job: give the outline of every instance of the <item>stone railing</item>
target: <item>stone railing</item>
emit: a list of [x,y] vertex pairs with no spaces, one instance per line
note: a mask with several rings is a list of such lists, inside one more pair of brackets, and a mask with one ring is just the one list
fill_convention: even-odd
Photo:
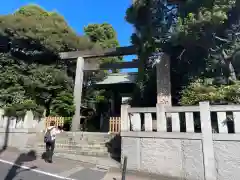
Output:
[[121,111],[121,125],[122,147],[122,157],[128,156],[128,169],[137,170],[160,174],[173,179],[201,179],[210,180],[237,179],[240,175],[240,169],[238,165],[240,157],[240,105],[210,105],[209,102],[200,102],[198,106],[183,106],[169,107],[158,103],[156,107],[142,108],[131,107],[127,105],[123,105]]
[[[121,132],[130,131],[141,131],[176,132],[201,132],[201,125],[200,116],[204,116],[204,113],[210,114],[210,120],[212,123],[212,131],[215,133],[240,133],[240,120],[238,123],[237,119],[240,119],[240,105],[211,105],[210,107],[208,102],[202,102],[197,106],[175,106],[168,107],[158,103],[156,107],[147,107],[139,108],[131,107],[127,105],[122,105],[122,118],[125,118],[121,122]],[[208,106],[209,106],[209,109],[202,108]],[[203,113],[203,109],[205,110]]]

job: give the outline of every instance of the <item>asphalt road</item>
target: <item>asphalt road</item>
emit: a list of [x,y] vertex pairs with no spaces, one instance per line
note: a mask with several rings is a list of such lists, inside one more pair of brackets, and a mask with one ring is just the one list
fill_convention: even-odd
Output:
[[103,169],[99,168],[94,165],[63,159],[59,158],[55,158],[55,160],[52,164],[46,163],[41,159],[32,159],[28,157],[24,154],[18,154],[10,152],[5,152],[0,155],[0,180],[57,180],[61,179],[72,180],[103,180],[107,172],[107,169]]

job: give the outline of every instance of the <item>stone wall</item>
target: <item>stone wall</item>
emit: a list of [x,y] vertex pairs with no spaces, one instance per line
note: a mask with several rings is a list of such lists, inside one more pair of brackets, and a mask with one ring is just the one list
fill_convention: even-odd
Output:
[[[120,161],[121,147],[121,139],[119,135],[117,136],[106,133],[88,132],[62,132],[57,135],[55,149],[55,153],[61,156],[67,157],[75,160],[76,156],[88,156],[110,158]],[[36,119],[31,111],[27,111],[23,118],[10,117],[4,116],[4,111],[0,108],[0,152],[5,150],[8,148],[15,148],[19,150],[24,151],[35,150],[39,155],[45,152],[45,145],[43,141],[44,138],[45,122],[44,118]]]
[[[229,180],[237,180],[240,176],[240,105],[215,105],[211,106],[208,102],[202,102],[197,106],[175,107],[159,104],[155,107],[149,107],[139,108],[123,105],[121,117],[121,132],[122,144],[121,151],[122,159],[127,156],[128,160],[127,169],[147,172],[157,174],[172,180]],[[157,118],[156,123],[156,129],[154,126],[152,115],[154,112]],[[212,115],[216,112],[216,117]],[[169,126],[169,120],[171,125]]]
[[132,132],[133,133],[122,133],[122,156],[128,156],[128,169],[142,171],[157,174],[168,177],[174,177],[177,179],[189,179],[204,180],[203,158],[201,136],[193,137],[192,138],[191,134],[186,134],[185,137],[180,138],[177,133],[172,134],[168,133],[164,134],[158,133],[152,133],[150,136],[149,132],[136,133]]
[[[122,156],[128,156],[128,164],[127,166],[129,170],[134,170],[143,171],[177,179],[194,180],[205,180],[204,171],[204,158],[202,139],[202,134],[193,133],[170,133],[128,132],[122,132]],[[214,154],[216,169],[217,180],[237,180],[240,176],[240,135],[228,134],[225,135],[213,134]]]
[[[84,155],[91,156],[106,157],[113,156],[115,157],[120,156],[116,149],[119,149],[121,144],[120,142],[116,142],[115,137],[116,136],[105,133],[78,132],[63,132],[58,134],[56,139],[56,143],[55,152],[58,153],[76,155]],[[40,154],[45,151],[45,145],[43,142],[44,132],[36,132],[35,129],[22,129],[24,128],[18,129],[10,128],[8,129],[4,128],[0,128],[0,151],[6,147],[15,148],[24,151],[28,151],[31,149],[36,151]],[[119,143],[119,148],[118,146]]]

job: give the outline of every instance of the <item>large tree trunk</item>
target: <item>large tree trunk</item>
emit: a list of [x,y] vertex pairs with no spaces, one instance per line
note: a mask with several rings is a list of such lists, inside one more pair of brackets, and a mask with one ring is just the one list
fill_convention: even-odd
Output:
[[229,77],[229,79],[232,81],[236,81],[237,79],[237,78],[234,67],[233,66],[231,61],[228,61]]
[[224,50],[222,52],[222,56],[224,60],[224,61],[229,73],[228,78],[230,81],[236,81],[237,79],[236,73],[232,63],[232,61],[231,63],[232,57],[230,57],[226,54]]

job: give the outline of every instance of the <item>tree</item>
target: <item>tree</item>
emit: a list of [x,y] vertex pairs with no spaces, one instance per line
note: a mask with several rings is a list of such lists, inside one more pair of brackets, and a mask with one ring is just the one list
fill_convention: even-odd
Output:
[[[84,27],[84,31],[87,36],[92,41],[90,42],[95,43],[99,45],[100,47],[105,48],[109,48],[118,47],[119,45],[116,32],[113,27],[109,24],[105,23],[101,24],[89,24],[88,26]],[[100,71],[94,72],[90,72],[86,73],[85,79],[87,86],[87,88],[85,85],[85,93],[89,101],[97,101],[95,102],[106,101],[106,97],[105,93],[107,93],[103,90],[98,91],[94,89],[93,85],[98,81],[102,80],[105,76],[106,77],[109,72],[109,71],[105,70],[105,71],[101,70]],[[123,58],[121,57],[108,57],[106,58],[101,58],[100,61],[101,63],[105,63],[118,62],[123,60]],[[118,70],[113,69],[112,71],[114,72],[118,72]]]
[[[221,0],[217,1],[212,0],[184,1],[184,3],[176,3],[172,2],[169,6],[166,1],[160,0],[154,0],[150,1],[144,0],[139,0],[136,4],[129,8],[127,12],[127,18],[128,22],[132,23],[138,32],[133,35],[133,43],[139,47],[140,51],[139,53],[144,71],[140,71],[141,80],[147,79],[144,74],[149,74],[152,68],[147,68],[152,56],[156,53],[161,52],[165,52],[171,55],[171,70],[172,75],[175,79],[173,83],[174,89],[180,91],[191,82],[197,79],[209,79],[214,85],[223,87],[222,85],[228,86],[238,80],[239,66],[239,29],[240,5],[239,1],[232,0],[228,1]],[[176,76],[183,77],[184,80],[177,79]],[[193,90],[192,85],[188,87]]]
[[[90,41],[88,37],[84,36],[78,36],[68,25],[62,16],[55,12],[49,12],[36,5],[29,5],[20,8],[12,14],[0,16],[0,39],[1,45],[0,64],[1,68],[0,81],[0,88],[1,92],[0,101],[0,106],[4,108],[9,114],[14,116],[23,115],[27,109],[31,109],[41,117],[44,109],[47,111],[47,115],[51,114],[55,114],[63,116],[71,116],[74,103],[69,101],[72,99],[73,79],[75,72],[75,61],[59,61],[57,54],[60,51],[82,50],[94,48],[97,48],[94,43]],[[56,104],[61,102],[61,106]]]
[[[91,24],[85,27],[84,30],[85,34],[90,38],[91,42],[99,44],[101,48],[111,48],[118,47],[119,45],[119,43],[117,39],[117,35],[116,32],[113,27],[109,24],[105,23],[101,24]],[[101,61],[105,63],[110,62],[118,62],[123,60],[123,58],[121,57],[110,57],[108,58],[102,58]]]
[[[130,23],[135,27],[136,31],[132,36],[132,43],[139,48],[138,57],[140,61],[139,71],[137,80],[138,86],[135,93],[134,93],[137,100],[141,95],[141,104],[145,105],[149,98],[144,98],[147,96],[144,96],[145,92],[151,92],[151,94],[156,94],[156,86],[151,85],[156,82],[155,70],[153,67],[155,63],[154,57],[160,53],[165,51],[169,51],[169,45],[168,43],[171,33],[170,33],[176,18],[175,6],[168,6],[165,1],[159,0],[137,0],[134,4],[127,9],[126,16],[126,20]],[[150,105],[156,104],[156,99],[154,96],[155,100],[151,100],[152,104]]]
[[[112,93],[111,91],[107,91],[104,89],[96,90],[94,86],[94,84],[98,81],[102,80],[109,74],[109,70],[99,70],[101,71],[93,72],[88,72],[85,77],[86,77],[87,81],[85,82],[88,82],[84,89],[84,93],[86,98],[86,102],[89,106],[94,104],[94,108],[97,112],[96,116],[93,117],[92,122],[90,119],[89,123],[90,123],[96,127],[99,127],[99,121],[101,114],[105,114],[109,115],[109,101],[112,97]],[[118,47],[119,43],[117,39],[117,34],[113,27],[109,24],[105,23],[101,24],[91,24],[85,27],[84,30],[86,35],[90,38],[91,42],[95,43],[101,47],[102,48],[111,48]],[[121,57],[106,57],[108,58],[103,58],[99,59],[101,63],[110,63],[119,62],[123,60],[123,58]],[[115,69],[111,69],[113,73],[114,72],[119,72],[119,70]],[[104,116],[103,118],[109,119],[109,117]]]
[[42,104],[45,108],[47,110],[46,114],[49,115],[51,109],[52,103],[55,98],[59,98],[59,93],[61,96],[61,92],[69,93],[73,93],[72,88],[73,90],[73,80],[69,77],[68,76],[66,72],[53,66],[39,66],[35,69],[29,70],[29,76],[25,76],[23,79],[23,85],[27,92],[30,96],[34,96],[37,103],[38,104]]
[[[179,19],[176,33],[178,38],[177,41],[184,47],[184,51],[188,50],[190,46],[194,46],[205,51],[206,57],[205,55],[206,68],[201,81],[200,85],[204,88],[208,89],[213,87],[216,89],[211,95],[207,96],[211,102],[215,102],[240,103],[237,99],[238,93],[237,89],[239,88],[238,78],[239,70],[239,50],[240,12],[239,14],[240,6],[239,1],[201,1],[197,2],[187,3],[180,8]],[[197,95],[198,89],[195,83],[191,83],[185,90],[183,90],[181,103],[186,104],[187,97],[190,97],[188,93]]]
[[[204,0],[197,2],[187,3],[180,9],[178,25],[176,29],[177,34],[179,43],[186,47],[194,45],[208,52],[208,63],[213,66],[214,66],[219,69],[218,73],[223,73],[226,78],[231,81],[237,80],[235,72],[233,67],[232,60],[239,43],[238,30],[239,32],[239,3],[236,1],[205,1]],[[216,64],[221,65],[218,67],[216,67]],[[188,11],[186,16],[186,10]]]
[[[82,37],[77,36],[75,32],[70,28],[62,16],[55,12],[48,12],[36,5],[29,5],[20,8],[12,14],[3,16],[0,17],[0,34],[5,35],[10,39],[15,41],[12,44],[15,46],[20,46],[21,49],[21,42],[16,40],[26,39],[33,42],[33,44],[28,44],[33,48],[37,48],[32,45],[34,44],[37,45],[37,42],[45,48],[40,50],[45,50],[54,52],[55,51],[65,51],[86,49],[90,48],[94,45],[89,42],[88,38]],[[39,50],[35,49],[33,50]]]

